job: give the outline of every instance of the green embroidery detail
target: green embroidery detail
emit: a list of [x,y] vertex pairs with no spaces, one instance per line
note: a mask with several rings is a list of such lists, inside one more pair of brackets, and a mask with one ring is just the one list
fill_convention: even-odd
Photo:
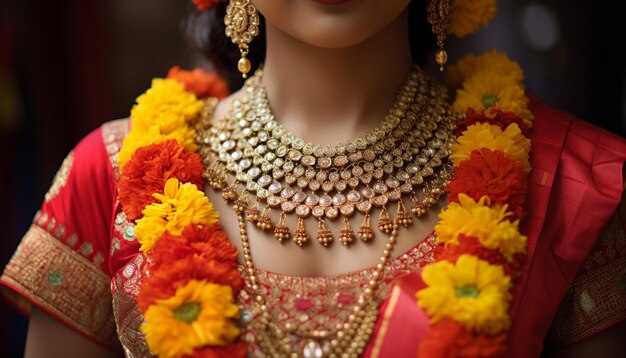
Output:
[[48,274],[47,279],[49,283],[53,285],[57,285],[61,284],[63,280],[62,276],[59,272],[55,271],[50,271]]

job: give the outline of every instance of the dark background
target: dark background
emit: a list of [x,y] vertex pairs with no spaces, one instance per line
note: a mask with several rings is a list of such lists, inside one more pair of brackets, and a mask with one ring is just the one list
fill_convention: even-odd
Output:
[[[63,158],[82,137],[106,121],[127,116],[135,97],[149,87],[151,78],[165,75],[171,66],[179,64],[188,67],[202,63],[201,57],[186,47],[181,30],[189,7],[187,0],[149,0],[65,1],[3,0],[0,4],[0,164],[0,268],[4,266],[27,228]],[[487,30],[465,39],[447,41],[452,61],[464,53],[497,48],[505,51],[523,66],[529,91],[544,101],[622,136],[626,135],[626,62],[620,54],[626,39],[624,3],[574,0],[498,1],[498,14]],[[0,356],[21,357],[28,321],[0,302]]]

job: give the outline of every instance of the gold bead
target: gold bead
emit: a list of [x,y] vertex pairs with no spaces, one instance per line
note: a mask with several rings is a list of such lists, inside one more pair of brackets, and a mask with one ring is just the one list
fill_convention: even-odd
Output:
[[242,74],[243,77],[246,78],[251,69],[251,64],[249,60],[245,57],[241,57],[238,62],[237,65],[238,69]]
[[435,55],[436,62],[440,65],[440,71],[442,71],[444,70],[444,66],[447,62],[448,58],[448,54],[447,53],[444,49],[441,49],[437,51]]

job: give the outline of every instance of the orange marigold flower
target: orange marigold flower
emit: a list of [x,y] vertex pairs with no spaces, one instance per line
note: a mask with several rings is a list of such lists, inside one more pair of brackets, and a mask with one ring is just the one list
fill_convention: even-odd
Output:
[[500,151],[505,152],[506,156],[522,164],[525,172],[530,172],[529,156],[531,145],[530,139],[524,136],[517,124],[513,123],[507,127],[504,131],[498,126],[491,125],[486,123],[477,123],[467,128],[452,147],[452,153],[450,157],[453,161],[455,167],[457,167],[464,161],[470,158],[471,153],[476,149],[481,148],[487,148],[494,151]]
[[503,152],[498,150],[494,151],[486,148],[472,150],[469,159],[462,161],[455,170],[454,177],[446,189],[450,194],[448,198],[449,202],[459,202],[458,195],[462,193],[467,195],[477,201],[484,196],[488,196],[493,204],[502,206],[508,204],[509,210],[513,212],[516,218],[521,218],[527,185],[523,165],[507,157]]
[[192,0],[192,1],[196,6],[199,11],[205,11],[210,10],[217,6],[220,2],[224,2],[226,0]]
[[452,15],[448,32],[453,34],[459,37],[463,37],[469,34],[474,33],[485,27],[494,16],[496,11],[496,0],[456,0],[451,3],[452,9]]
[[515,278],[519,275],[524,255],[518,255],[510,262],[497,250],[493,250],[489,249],[480,243],[477,238],[468,236],[461,234],[459,236],[458,245],[447,245],[439,244],[435,249],[435,256],[437,261],[446,260],[455,263],[460,256],[467,254],[475,256],[494,265],[500,265],[503,269],[506,275]]
[[216,284],[230,286],[233,290],[234,296],[240,291],[243,286],[243,280],[237,268],[225,263],[214,260],[207,261],[203,257],[197,256],[188,256],[161,266],[158,271],[150,271],[150,265],[145,269],[151,274],[142,278],[140,285],[140,291],[136,299],[138,305],[142,313],[146,311],[150,305],[154,304],[157,300],[166,299],[174,295],[177,289],[185,285],[191,280],[201,280]]
[[453,358],[470,357],[474,358],[481,357],[499,357],[504,356],[505,351],[506,335],[503,333],[492,337],[474,334],[466,330],[460,323],[448,318],[445,318],[433,325],[430,334],[424,339],[419,348],[417,356],[420,358],[439,357],[446,358]]
[[510,78],[519,84],[523,84],[524,75],[522,70],[518,63],[509,59],[506,53],[493,49],[478,56],[470,54],[465,56],[447,69],[446,82],[449,86],[455,89],[461,87],[466,80],[479,72],[486,71]]
[[225,233],[221,229],[219,223],[207,226],[201,227],[197,225],[190,225],[185,228],[180,236],[166,234],[155,245],[150,255],[151,261],[149,269],[153,271],[159,270],[162,264],[169,265],[170,262],[182,259],[189,256],[196,256],[201,257],[207,261],[212,261],[212,260],[230,265],[233,269],[237,269],[237,248],[231,244]]
[[247,357],[248,351],[248,345],[244,342],[236,342],[231,344],[224,347],[209,347],[199,348],[194,351],[193,356],[189,357],[198,358],[243,358]]
[[206,98],[211,97],[224,98],[228,96],[229,92],[227,84],[217,73],[211,72],[207,72],[199,68],[197,68],[191,71],[183,70],[178,66],[174,66],[169,71],[167,77],[178,81],[183,84],[186,91],[195,93],[198,98]]
[[140,217],[143,209],[148,205],[153,203],[157,200],[151,195],[154,193],[162,193],[166,181],[171,178],[176,178],[182,182],[190,182],[203,189],[202,166],[201,157],[197,154],[186,150],[174,140],[167,141],[139,148],[134,153],[126,164],[119,182],[118,196],[123,209],[129,220],[135,220]]
[[477,123],[485,123],[497,126],[504,130],[511,124],[514,123],[518,125],[524,136],[528,136],[530,129],[524,120],[512,112],[506,112],[496,109],[493,110],[493,118],[489,117],[482,111],[477,111],[469,107],[464,118],[457,122],[456,133],[457,137],[461,135],[469,127]]

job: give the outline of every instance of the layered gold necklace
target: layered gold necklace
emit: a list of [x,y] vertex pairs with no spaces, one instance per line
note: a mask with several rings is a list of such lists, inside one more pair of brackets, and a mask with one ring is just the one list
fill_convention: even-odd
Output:
[[[212,188],[221,192],[237,214],[245,264],[255,297],[255,313],[258,317],[254,331],[261,349],[269,356],[291,356],[318,357],[362,353],[371,334],[377,315],[377,305],[373,297],[382,279],[401,226],[408,227],[413,221],[413,215],[420,217],[437,202],[452,173],[448,157],[456,121],[449,113],[448,93],[446,89],[432,81],[417,67],[413,67],[407,76],[391,109],[381,124],[365,135],[349,142],[333,145],[314,145],[290,133],[276,121],[271,111],[260,70],[244,84],[242,99],[233,101],[230,111],[224,118],[203,120],[199,123],[198,138],[205,167],[205,177]],[[310,333],[297,331],[292,327],[280,327],[274,323],[266,305],[267,301],[259,291],[247,235],[246,222],[254,223],[261,230],[272,230],[279,242],[290,240],[302,248],[310,241],[311,235],[305,228],[304,220],[316,220],[318,229],[314,239],[324,246],[329,246],[336,236],[342,244],[348,246],[358,238],[363,241],[371,240],[375,235],[370,223],[372,211],[378,211],[377,229],[389,238],[380,261],[347,322],[329,331]],[[294,348],[287,337],[290,333],[309,339],[303,347]],[[326,220],[342,220],[342,229],[334,235],[326,224]],[[355,235],[348,219],[353,216],[363,216]],[[288,215],[295,215],[295,228],[289,228],[286,220]],[[278,223],[272,223],[270,210],[279,210]],[[395,205],[395,218],[391,214],[391,205]]]

